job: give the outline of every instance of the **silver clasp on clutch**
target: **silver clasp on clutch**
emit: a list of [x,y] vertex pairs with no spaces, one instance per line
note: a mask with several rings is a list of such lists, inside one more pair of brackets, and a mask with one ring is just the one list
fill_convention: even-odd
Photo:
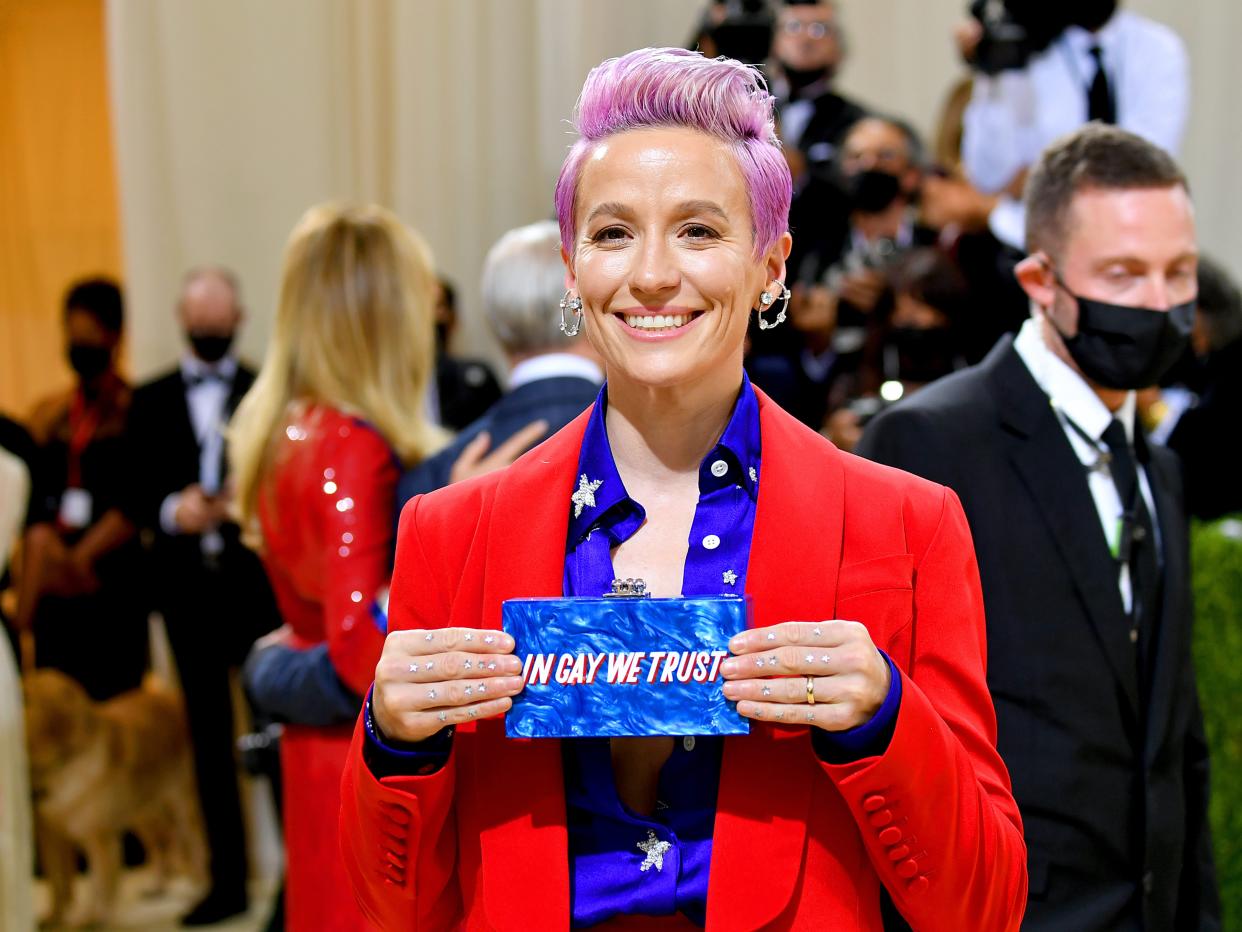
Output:
[[612,584],[612,591],[604,594],[604,598],[643,598],[650,597],[645,581],[641,579],[629,578],[625,579],[613,579]]

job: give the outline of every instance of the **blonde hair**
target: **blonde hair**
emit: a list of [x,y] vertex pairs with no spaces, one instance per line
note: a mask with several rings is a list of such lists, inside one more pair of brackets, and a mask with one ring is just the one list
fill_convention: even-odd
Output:
[[274,329],[262,370],[239,406],[228,430],[231,473],[236,486],[235,513],[251,545],[260,543],[256,517],[259,490],[268,471],[273,450],[295,402],[322,402],[367,420],[386,440],[407,467],[416,463],[443,444],[448,436],[425,415],[426,390],[434,365],[432,299],[435,280],[430,252],[420,237],[380,206],[328,203],[308,209],[294,229],[285,249],[279,301]]

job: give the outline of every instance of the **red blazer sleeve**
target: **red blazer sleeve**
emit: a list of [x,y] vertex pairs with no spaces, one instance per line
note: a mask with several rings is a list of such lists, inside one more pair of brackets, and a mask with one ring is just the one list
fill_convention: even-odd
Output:
[[910,544],[915,558],[910,660],[904,671],[902,701],[891,743],[884,755],[842,765],[823,765],[854,813],[871,861],[900,911],[915,929],[950,932],[963,929],[1018,930],[1024,912],[1027,893],[1026,855],[1018,809],[1012,795],[1008,774],[996,749],[996,718],[985,680],[986,642],[982,593],[969,528],[956,494],[944,488],[938,522],[924,532],[914,518]]
[[384,634],[371,615],[372,602],[388,583],[392,535],[392,517],[399,470],[391,450],[377,431],[355,423],[329,452],[331,479],[325,470],[325,482],[336,483],[333,491],[327,485],[318,500],[328,576],[324,584],[322,609],[329,656],[341,680],[355,693],[362,696],[369,689],[383,647]]
[[[365,735],[361,717],[357,723],[342,782],[341,841],[344,859],[357,900],[367,918],[380,929],[434,930],[452,928],[462,917],[456,874],[456,830],[452,809],[457,757],[452,751],[445,766],[431,774],[375,779],[361,754]],[[449,608],[437,586],[441,577],[430,564],[417,528],[417,512],[421,499],[416,497],[402,512],[390,597],[389,631],[445,626]]]

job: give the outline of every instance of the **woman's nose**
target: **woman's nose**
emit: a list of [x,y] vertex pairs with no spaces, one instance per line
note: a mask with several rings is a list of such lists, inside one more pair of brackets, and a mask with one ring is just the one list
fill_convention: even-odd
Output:
[[680,283],[680,274],[670,248],[663,237],[648,237],[638,254],[633,272],[633,287],[635,292],[650,295],[656,295],[678,288]]

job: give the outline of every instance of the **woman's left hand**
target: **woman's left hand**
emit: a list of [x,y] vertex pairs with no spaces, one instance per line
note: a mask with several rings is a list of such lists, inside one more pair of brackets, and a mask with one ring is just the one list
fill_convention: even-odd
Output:
[[811,724],[831,732],[844,731],[869,722],[884,702],[891,684],[890,667],[875,646],[866,627],[856,621],[833,620],[818,622],[789,622],[766,628],[751,629],[732,637],[728,647],[736,655],[721,664],[725,697],[737,702],[739,715],[757,720],[793,724]]

